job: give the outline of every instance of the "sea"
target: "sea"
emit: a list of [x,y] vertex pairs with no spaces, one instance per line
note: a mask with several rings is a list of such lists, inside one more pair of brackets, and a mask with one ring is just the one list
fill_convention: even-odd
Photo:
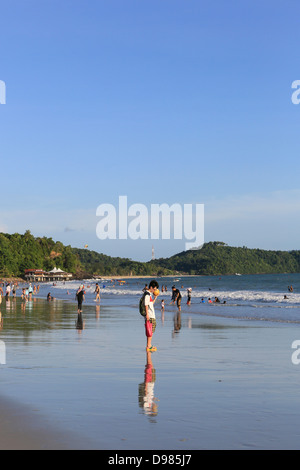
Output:
[[[155,304],[157,324],[153,339],[158,351],[147,354],[144,322],[137,308],[143,289],[152,278],[104,278],[40,284],[39,290],[29,302],[20,299],[22,285],[18,285],[17,299],[1,300],[0,346],[5,346],[5,358],[0,347],[0,395],[24,406],[48,426],[73,437],[79,449],[107,449],[111,450],[154,449],[194,450],[205,449],[275,449],[300,448],[300,431],[299,360],[293,361],[293,343],[300,344],[300,274],[237,275],[228,276],[178,276],[157,278],[160,292]],[[79,323],[75,293],[82,283],[86,292],[81,321]],[[181,310],[171,303],[173,284],[182,294]],[[95,302],[95,285],[97,281],[101,290],[101,302]],[[187,288],[192,289],[191,305],[187,305]],[[219,302],[208,303],[209,298],[213,301],[218,298]],[[46,301],[49,292],[52,300]],[[165,309],[160,308],[164,299]]]

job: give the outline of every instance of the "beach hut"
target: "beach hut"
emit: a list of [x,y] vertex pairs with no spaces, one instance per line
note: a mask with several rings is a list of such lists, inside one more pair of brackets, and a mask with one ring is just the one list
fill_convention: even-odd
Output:
[[45,280],[48,281],[66,281],[71,279],[72,278],[72,274],[65,272],[59,268],[54,267],[54,269],[46,273],[45,274]]

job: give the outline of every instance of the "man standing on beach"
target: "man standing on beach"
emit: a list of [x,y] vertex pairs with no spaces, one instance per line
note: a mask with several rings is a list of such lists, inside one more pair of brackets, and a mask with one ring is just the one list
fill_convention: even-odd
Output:
[[174,286],[172,286],[172,292],[173,290],[172,298],[172,302],[170,303],[174,303],[177,302],[177,306],[179,311],[181,310],[181,301],[182,297],[180,291]]
[[145,297],[144,301],[145,301],[146,321],[150,322],[152,326],[152,334],[147,337],[147,344],[146,349],[149,353],[157,350],[156,346],[152,346],[152,336],[156,328],[156,320],[154,307],[154,303],[158,294],[158,288],[159,286],[156,280],[152,280],[149,285],[149,288],[145,292]]

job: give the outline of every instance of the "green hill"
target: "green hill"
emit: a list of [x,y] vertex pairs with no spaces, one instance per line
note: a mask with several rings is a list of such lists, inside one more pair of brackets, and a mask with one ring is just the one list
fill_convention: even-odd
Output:
[[56,267],[71,273],[76,277],[99,276],[123,276],[127,275],[144,276],[160,276],[173,274],[220,275],[239,273],[244,274],[300,272],[300,251],[274,251],[236,247],[230,247],[221,242],[212,242],[204,244],[201,249],[185,251],[170,257],[147,262],[139,262],[126,258],[108,256],[91,250],[74,248],[62,244],[46,237],[35,237],[27,230],[24,235],[18,234],[8,234],[0,233],[0,277],[23,277],[25,269],[36,268],[48,271]]
[[24,269],[31,268],[43,269],[48,271],[54,268],[55,266],[68,272],[75,273],[80,266],[80,262],[70,246],[65,246],[60,242],[54,242],[52,238],[42,237],[35,238],[28,229],[23,236],[19,233],[9,234],[0,233],[0,277],[24,277]]
[[145,263],[133,261],[129,259],[116,257],[111,257],[91,250],[74,248],[64,245],[60,242],[55,242],[52,238],[42,237],[34,237],[28,229],[24,235],[18,234],[8,234],[0,233],[0,277],[4,278],[13,277],[24,277],[24,273],[25,269],[41,269],[48,271],[56,267],[73,274],[74,277],[81,278],[94,275],[104,276],[151,275],[166,275],[171,273],[167,268],[162,268],[158,267],[152,263]]
[[202,249],[185,251],[166,259],[160,259],[156,260],[157,266],[163,267],[171,270],[175,270],[181,273],[200,275],[219,275],[240,273],[245,274],[271,273],[300,272],[300,251],[273,251],[257,249],[250,249],[246,247],[232,247],[220,242],[211,242],[203,245]]

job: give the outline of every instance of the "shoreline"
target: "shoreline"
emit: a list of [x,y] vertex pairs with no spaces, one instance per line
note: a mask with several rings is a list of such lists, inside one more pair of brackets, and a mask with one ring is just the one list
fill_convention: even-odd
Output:
[[[166,279],[178,278],[179,280],[182,278],[212,277],[242,276],[244,276],[275,275],[273,276],[286,274],[287,275],[300,274],[298,273],[289,273],[286,272],[282,273],[254,273],[238,274],[234,273],[228,274],[183,274],[179,273],[177,274],[160,276],[150,275],[121,275],[103,276],[95,277],[91,275],[90,277],[73,277],[67,281],[59,280],[53,282],[57,283],[74,281],[78,282],[89,281],[110,280],[122,280],[149,279],[147,280],[166,278]],[[10,277],[6,278],[1,278],[0,283],[12,283],[16,282],[19,284],[29,284],[29,283],[42,285],[51,284],[53,281],[39,281],[41,282],[28,281],[25,279],[18,277]]]

